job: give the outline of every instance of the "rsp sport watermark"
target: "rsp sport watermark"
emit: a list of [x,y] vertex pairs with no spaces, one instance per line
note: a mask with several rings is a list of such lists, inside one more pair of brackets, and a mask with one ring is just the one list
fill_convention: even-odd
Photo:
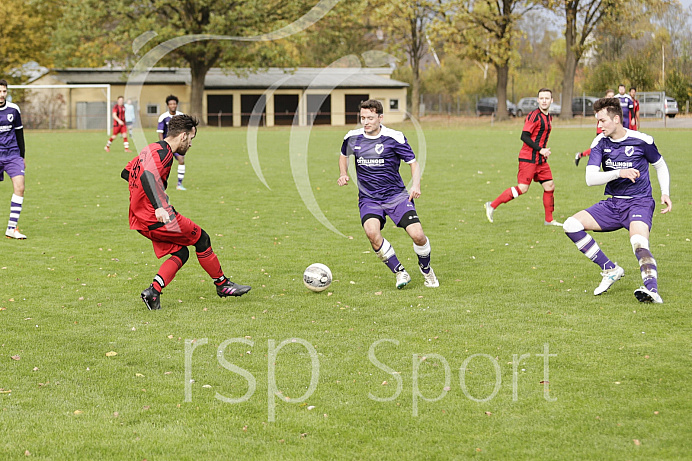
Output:
[[[278,343],[273,339],[267,339],[267,413],[269,422],[276,421],[277,402],[292,404],[306,402],[318,389],[321,363],[316,349],[309,341],[299,338],[290,338]],[[445,398],[452,388],[452,369],[446,357],[435,353],[424,354],[413,352],[411,356],[410,388],[411,396],[411,412],[413,417],[419,416],[419,402],[436,402]],[[475,402],[482,403],[490,401],[497,396],[502,387],[502,369],[497,357],[483,353],[475,353],[465,358],[458,370],[459,387],[466,398]],[[293,345],[306,349],[310,358],[310,380],[306,390],[302,396],[286,398],[277,382],[277,366],[282,348]],[[243,378],[247,383],[247,391],[240,397],[229,397],[216,391],[215,398],[228,404],[241,404],[253,398],[257,388],[257,381],[253,373],[229,361],[226,356],[226,349],[233,344],[242,344],[254,348],[255,342],[246,338],[232,338],[224,341],[216,348],[216,360],[221,367]],[[549,344],[544,342],[541,353],[512,354],[511,368],[512,372],[512,401],[519,401],[519,369],[533,358],[540,358],[543,369],[542,379],[544,400],[552,403],[558,399],[550,394],[550,358],[558,355],[550,352]],[[391,376],[396,383],[393,393],[387,396],[377,395],[369,391],[366,397],[375,402],[390,402],[398,400],[404,389],[403,373],[392,368],[377,356],[377,351],[385,342],[399,347],[400,341],[393,339],[380,339],[372,343],[368,349],[367,359],[373,367]],[[486,395],[474,395],[467,384],[467,374],[472,363],[476,364],[486,362],[493,366],[493,374],[483,377],[493,384],[492,391]],[[193,402],[193,359],[196,348],[209,344],[208,338],[195,339],[185,339],[184,402]],[[435,396],[426,396],[421,389],[423,380],[427,388],[431,387],[429,380],[422,376],[421,367],[423,359],[441,364],[444,371],[444,381],[439,385],[440,393]]]

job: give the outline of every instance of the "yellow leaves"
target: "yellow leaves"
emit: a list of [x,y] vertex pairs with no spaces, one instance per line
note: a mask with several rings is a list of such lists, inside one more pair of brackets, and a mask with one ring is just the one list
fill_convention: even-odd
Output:
[[118,355],[118,353],[114,351],[110,351],[105,354],[108,357],[113,357]]

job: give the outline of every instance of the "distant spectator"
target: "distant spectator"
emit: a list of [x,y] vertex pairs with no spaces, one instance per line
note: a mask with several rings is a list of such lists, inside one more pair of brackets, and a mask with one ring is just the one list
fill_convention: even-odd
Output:
[[125,123],[127,127],[128,132],[132,138],[132,128],[134,124],[136,115],[135,111],[135,107],[132,103],[132,99],[128,99],[124,106],[125,110]]

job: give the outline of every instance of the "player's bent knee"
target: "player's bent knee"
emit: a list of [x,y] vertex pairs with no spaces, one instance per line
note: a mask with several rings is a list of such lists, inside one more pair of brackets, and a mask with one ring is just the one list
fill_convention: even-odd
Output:
[[182,247],[182,248],[175,252],[171,254],[171,256],[175,256],[180,259],[181,263],[181,266],[185,264],[189,258],[189,251],[187,247]]
[[631,236],[630,240],[633,250],[636,254],[637,249],[643,248],[649,250],[649,240],[641,234],[635,234]]
[[565,220],[563,226],[563,230],[567,233],[571,233],[578,232],[584,230],[584,226],[579,220],[572,216]]
[[201,234],[199,239],[195,244],[195,248],[197,253],[201,253],[205,251],[210,248],[211,244],[210,238],[208,234],[202,228],[201,230]]

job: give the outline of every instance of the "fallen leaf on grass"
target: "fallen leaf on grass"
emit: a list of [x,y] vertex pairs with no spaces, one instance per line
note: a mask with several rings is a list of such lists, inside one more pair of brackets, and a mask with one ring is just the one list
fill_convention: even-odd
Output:
[[490,416],[493,414],[491,412],[487,411],[484,413],[488,416]]
[[5,390],[1,388],[0,389],[0,394],[8,394],[12,392],[12,390],[11,389]]
[[74,413],[75,415],[79,415],[83,414],[83,411],[79,410],[75,410]]
[[12,359],[16,361],[18,361],[22,358],[20,356],[16,355],[15,356],[11,356],[11,360]]
[[140,373],[136,373],[135,376],[138,377],[145,377],[144,375]]
[[641,444],[640,440],[636,439],[633,439],[633,441],[635,445],[636,446],[640,446]]
[[110,351],[105,354],[108,357],[112,357],[118,355],[117,352],[113,351]]

